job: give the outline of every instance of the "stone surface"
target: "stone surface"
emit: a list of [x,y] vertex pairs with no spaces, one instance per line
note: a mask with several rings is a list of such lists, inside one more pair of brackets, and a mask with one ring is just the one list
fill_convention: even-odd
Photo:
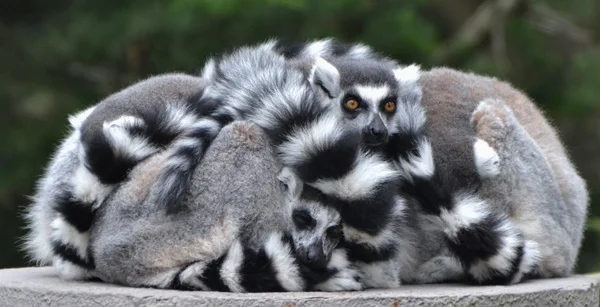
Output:
[[92,306],[108,306],[112,307],[131,306],[263,306],[343,306],[347,307],[360,306],[541,306],[598,306],[599,294],[598,282],[593,278],[582,276],[558,279],[538,280],[511,286],[469,286],[452,284],[436,285],[406,286],[393,290],[371,290],[359,292],[331,293],[312,292],[300,293],[271,293],[241,294],[210,292],[186,292],[180,291],[130,288],[95,282],[72,282],[60,280],[50,268],[23,268],[0,270],[0,306],[18,307],[23,306],[63,306],[67,307]]

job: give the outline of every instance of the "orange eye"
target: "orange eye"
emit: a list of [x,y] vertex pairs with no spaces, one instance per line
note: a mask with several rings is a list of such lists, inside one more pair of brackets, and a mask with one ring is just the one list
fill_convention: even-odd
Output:
[[388,112],[393,112],[395,110],[396,106],[395,102],[391,101],[388,101],[384,106],[385,111]]
[[352,98],[349,98],[345,103],[345,107],[350,110],[355,110],[359,107],[359,103],[356,99]]

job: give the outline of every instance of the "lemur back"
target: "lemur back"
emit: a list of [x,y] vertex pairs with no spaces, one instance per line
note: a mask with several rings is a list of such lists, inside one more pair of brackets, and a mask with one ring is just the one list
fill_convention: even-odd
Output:
[[[147,103],[126,105],[117,103],[115,108],[106,113],[96,112],[92,115],[84,135],[92,137],[83,137],[84,147],[94,149],[84,151],[87,155],[83,155],[81,171],[87,185],[84,190],[97,192],[96,199],[89,197],[88,203],[97,203],[110,191],[111,186],[97,181],[112,182],[120,180],[136,162],[156,152],[174,136],[178,136],[180,140],[179,145],[174,144],[175,159],[171,159],[171,167],[167,166],[166,177],[158,187],[167,191],[176,192],[173,199],[178,199],[186,189],[186,185],[177,181],[179,173],[185,179],[190,170],[223,124],[232,119],[231,114],[216,111],[218,105],[213,101],[201,104],[190,104],[195,98],[183,100],[160,99],[166,103],[154,105]],[[316,104],[295,105],[296,110],[284,110],[275,127],[271,127],[271,137],[278,142],[288,129],[314,119],[318,109],[322,107]],[[328,75],[313,69],[311,73],[311,82],[319,82],[321,89],[327,80],[317,80]],[[102,180],[98,180],[90,172],[98,165],[102,166]],[[102,121],[123,110],[126,115],[108,122]],[[358,52],[350,52],[353,57],[368,54],[368,49],[360,47]],[[263,47],[273,49],[273,43],[266,43]],[[84,255],[85,246],[82,242],[80,254]],[[103,135],[95,138],[98,134],[100,123]],[[88,205],[88,212],[93,216],[93,207]],[[209,118],[201,119],[197,116],[210,114]],[[262,110],[268,114],[261,119],[268,118],[270,109]],[[324,120],[321,124],[327,125],[331,122]],[[173,193],[162,193],[163,197],[171,195]],[[85,231],[79,234],[83,237],[87,236]],[[272,53],[266,56],[271,61]],[[277,87],[272,89],[279,93]],[[331,136],[337,138],[339,133]],[[133,89],[127,92],[136,93]],[[285,76],[284,71],[278,70]],[[89,189],[94,185],[96,189]],[[326,41],[328,45],[332,41]],[[200,96],[204,93],[199,91]],[[262,118],[258,117],[257,122]]]
[[[337,238],[326,238],[329,229],[339,227],[340,217],[333,212],[314,215],[316,241],[331,247],[331,254],[322,270],[313,270],[295,257],[296,245],[291,235],[291,209],[285,205],[289,198],[281,187],[277,178],[281,165],[270,150],[267,137],[254,124],[238,122],[226,127],[208,150],[205,158],[194,171],[192,193],[183,200],[190,211],[166,215],[164,211],[152,210],[153,181],[157,178],[168,154],[164,153],[153,156],[134,169],[130,180],[122,185],[99,211],[91,231],[91,250],[96,262],[95,274],[104,281],[126,285],[175,289],[250,292],[318,290],[335,291],[361,289],[358,272],[349,266],[344,250],[335,247]],[[324,206],[310,209],[328,211]]]
[[[88,254],[88,230],[93,220],[95,212],[103,200],[111,192],[115,178],[123,178],[114,163],[116,153],[125,156],[130,152],[119,150],[130,145],[136,140],[127,136],[111,143],[102,132],[112,129],[111,124],[117,121],[126,124],[122,119],[124,114],[139,116],[141,111],[166,107],[167,102],[177,101],[195,93],[205,84],[201,78],[180,74],[166,74],[147,79],[110,96],[98,104],[69,118],[72,131],[51,159],[49,168],[45,172],[44,178],[40,181],[27,215],[30,231],[26,240],[25,248],[32,259],[43,265],[52,264],[63,278],[72,279],[88,278],[94,266],[93,261]],[[103,171],[94,174],[87,168],[92,166]],[[85,139],[90,140],[87,147],[82,143]],[[149,155],[153,151],[145,150]]]
[[[581,241],[582,231],[587,210],[588,198],[585,183],[574,168],[554,130],[531,100],[508,84],[494,79],[447,69],[435,69],[423,75],[424,97],[422,103],[426,106],[430,123],[428,130],[441,146],[437,150],[449,169],[456,169],[463,166],[459,159],[450,159],[446,153],[443,139],[448,137],[440,132],[451,127],[462,126],[460,134],[475,138],[471,155],[482,178],[478,194],[487,204],[485,210],[495,216],[508,217],[519,239],[536,245],[536,249],[529,249],[533,253],[538,250],[534,267],[530,271],[530,275],[545,277],[564,276],[572,272]],[[490,149],[499,155],[497,171],[487,167],[482,158]],[[524,245],[523,257],[526,261],[528,245]]]

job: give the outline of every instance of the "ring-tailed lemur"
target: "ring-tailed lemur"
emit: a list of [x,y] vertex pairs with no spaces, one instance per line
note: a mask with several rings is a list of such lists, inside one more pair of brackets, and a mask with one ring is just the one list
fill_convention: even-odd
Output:
[[[40,180],[27,215],[29,232],[25,241],[25,248],[30,257],[38,263],[43,265],[52,264],[64,279],[84,279],[90,277],[90,271],[94,266],[93,260],[88,254],[88,230],[93,220],[94,213],[113,187],[102,183],[83,166],[84,152],[81,137],[83,126],[103,126],[104,121],[114,121],[131,112],[159,108],[164,102],[181,100],[195,93],[206,84],[201,78],[182,74],[168,74],[149,78],[110,96],[98,104],[69,118],[71,132],[58,148],[45,172],[44,177]],[[103,151],[102,142],[107,142],[103,135],[97,135],[93,147],[100,148],[96,153],[97,157],[105,154],[104,159],[110,159],[111,152]]]
[[[251,123],[236,122],[224,128],[207,152],[206,157],[194,172],[192,193],[183,200],[193,210],[168,215],[163,211],[153,210],[149,194],[155,193],[152,187],[168,154],[162,153],[149,158],[133,170],[130,181],[124,182],[99,210],[91,232],[91,251],[96,261],[95,275],[104,281],[126,285],[174,289],[249,292],[318,290],[331,291],[361,290],[360,273],[348,262],[345,250],[337,246],[341,238],[341,220],[336,211],[321,205],[295,202],[284,206],[297,197],[296,183],[291,176],[278,175],[280,166],[268,145],[268,139],[260,129]],[[315,269],[296,257],[295,249],[306,245],[325,247],[327,258],[323,266]],[[305,211],[312,228],[293,229],[294,212]],[[279,178],[289,187],[284,191],[278,183]]]
[[[563,276],[572,271],[581,239],[588,199],[585,184],[572,165],[554,131],[530,100],[510,86],[489,78],[465,74],[451,70],[435,70],[421,74],[418,69],[403,71],[404,83],[403,89],[415,109],[409,113],[414,121],[402,120],[396,123],[405,125],[401,131],[389,131],[389,141],[381,147],[392,158],[403,157],[398,165],[406,179],[403,192],[416,198],[428,216],[437,216],[433,219],[445,235],[445,240],[454,256],[463,263],[466,277],[478,283],[512,283],[521,281],[525,276]],[[472,125],[484,110],[493,110],[486,101],[476,111],[477,102],[501,99],[517,111],[517,118],[501,108],[484,117],[496,119],[486,121],[473,131]],[[533,216],[542,212],[548,224],[556,224],[552,236],[544,236],[540,225]],[[529,173],[537,175],[527,180],[520,179],[516,174],[527,177],[527,172],[514,166],[527,161]],[[428,121],[425,125],[425,116],[419,116],[421,105],[425,105]],[[367,115],[375,110],[386,114],[367,102]],[[529,198],[532,193],[540,194],[533,203]],[[553,243],[553,237],[565,238],[559,244]],[[517,199],[511,189],[522,191]],[[512,136],[523,129],[527,132]],[[425,94],[421,101],[421,86]],[[527,138],[527,133],[532,134],[533,140]],[[499,159],[498,149],[504,150]],[[532,120],[527,120],[527,114],[531,114]],[[520,182],[527,183],[524,189]],[[515,217],[515,212],[524,212]]]
[[[93,119],[88,121],[92,123],[83,128],[84,136],[82,139],[84,143],[91,144],[88,148],[95,148],[95,150],[90,152],[86,151],[84,159],[94,154],[97,156],[103,152],[118,153],[122,154],[127,152],[127,145],[132,145],[129,149],[133,152],[137,152],[139,153],[130,155],[127,157],[145,157],[146,155],[157,151],[158,146],[153,146],[149,143],[152,143],[153,136],[145,137],[144,132],[149,132],[142,129],[140,130],[141,127],[136,125],[140,124],[144,125],[144,122],[129,116],[125,116],[108,123],[103,123]],[[342,85],[348,86],[348,80],[356,83],[359,81],[364,83],[362,87],[350,88],[358,92],[351,97],[357,98],[364,94],[364,98],[374,98],[368,95],[380,96],[378,97],[374,97],[377,103],[384,103],[377,107],[384,108],[385,103],[391,104],[395,107],[394,99],[397,98],[394,91],[398,89],[395,85],[396,81],[391,73],[391,67],[386,67],[384,73],[382,74],[375,72],[376,68],[382,68],[377,66],[371,67],[367,64],[363,63],[360,69],[370,68],[371,74],[362,75],[362,79],[345,78],[341,80],[347,82]],[[281,141],[281,135],[285,135],[285,131],[288,127],[301,126],[303,121],[309,121],[318,117],[320,113],[317,111],[324,106],[308,102],[300,104],[295,100],[296,105],[291,106],[297,108],[297,110],[284,109],[284,114],[275,114],[280,117],[279,122],[275,121],[273,123],[280,125],[281,126],[270,127],[270,136],[274,139],[276,143]],[[159,130],[165,127],[181,125],[181,122],[172,119],[176,117],[180,119],[184,118],[183,122],[188,121],[189,125],[196,122],[189,119],[193,117],[193,114],[183,112],[182,109],[175,111],[168,111],[169,104],[163,104],[149,108],[152,112],[141,113],[146,115],[150,114],[152,115],[161,116],[159,120],[149,121],[148,122],[154,123],[148,127],[153,127],[151,131]],[[340,74],[336,71],[326,72],[320,72],[319,68],[323,68],[318,65],[323,65],[326,67],[320,70],[330,69],[324,61],[317,61],[317,67],[312,71],[312,75],[321,78],[329,78],[328,82],[340,82],[334,78]],[[382,92],[371,93],[369,85],[374,85],[372,84],[382,82],[387,79],[385,73],[387,73],[387,78],[388,84],[381,84],[391,96],[381,96]],[[271,88],[275,96],[281,93],[294,94],[294,91],[300,89],[299,85],[291,82],[288,88]],[[297,131],[296,135],[291,135],[293,140],[286,145],[283,146],[311,146],[316,144],[302,144],[302,129],[298,130]],[[276,108],[268,109],[260,111],[266,112],[255,116],[258,123],[262,119],[268,118],[269,112],[274,113],[281,111]],[[269,43],[256,49],[260,49],[267,61],[270,61],[273,56],[272,54],[268,52],[271,43]],[[364,124],[370,127],[375,123],[375,128],[381,127],[382,121],[380,117],[375,118],[365,118],[370,121]],[[184,152],[188,154],[195,152],[201,154],[202,150],[200,147],[196,152],[190,146],[194,143],[189,141],[184,141],[182,144],[186,145]],[[235,63],[247,60],[248,54],[237,54],[238,58],[229,58],[228,62],[224,63]],[[102,124],[104,136],[98,136],[98,129],[94,130],[91,128],[87,130],[93,132],[85,134],[87,127],[100,126],[98,125]],[[386,116],[384,120],[387,121],[393,121],[394,113],[406,116],[402,110],[397,112],[390,112],[390,115]],[[322,129],[318,125],[331,125],[332,121],[323,121],[315,123],[317,126],[310,128],[313,129]],[[104,155],[102,159],[87,159],[91,161],[110,161],[111,155]],[[366,131],[368,135],[374,135],[374,133],[379,133],[378,137],[385,137],[380,132],[380,130],[373,129],[370,131]],[[203,112],[216,106],[209,103],[199,104],[205,108]],[[108,148],[109,150],[101,150],[98,148],[107,143],[108,140],[108,145],[112,145],[112,148]],[[340,129],[336,129],[330,137],[334,139],[339,136]],[[306,175],[312,176],[308,180],[316,180],[315,174],[304,173],[304,175],[306,180]],[[161,140],[167,139],[166,138],[167,133],[162,133],[157,138]],[[331,89],[332,84],[323,83],[323,81],[318,81],[324,84],[319,84],[320,88],[327,84]],[[167,107],[167,112],[156,112],[158,109],[159,111],[166,105]],[[347,163],[347,161],[352,161],[353,157],[349,156],[347,160],[342,160],[341,163]],[[130,166],[134,164],[127,162],[119,164]],[[250,69],[256,68],[258,62],[254,62],[254,67],[250,66]],[[287,158],[297,159],[299,157],[292,155]],[[348,97],[344,97],[347,101],[341,101],[342,104],[350,100]],[[283,66],[281,60],[277,59],[277,63]],[[339,62],[346,66],[349,66],[347,62]],[[261,83],[250,83],[251,87]],[[185,167],[190,167],[194,164],[191,162]],[[381,224],[374,221],[370,221],[371,224]],[[81,250],[80,255],[85,254],[85,250]],[[316,142],[323,141],[328,141],[325,139],[321,140],[317,139]],[[287,161],[290,163],[301,162],[299,161]],[[118,150],[109,151],[110,149],[120,148]],[[175,162],[179,163],[183,161],[177,159]],[[200,142],[193,145],[200,145],[204,144]],[[327,76],[327,73],[331,73],[333,76]],[[92,136],[91,138],[86,138],[85,135]],[[132,123],[135,127],[127,126]],[[332,127],[324,127],[324,129],[334,128]],[[275,97],[275,99],[280,98],[287,98],[285,97]],[[275,101],[271,106],[278,104]],[[214,120],[209,119],[210,122],[214,123]],[[304,169],[304,167],[299,167],[296,169]],[[251,93],[252,89],[251,88],[247,91]],[[262,122],[265,129],[264,125],[269,123]],[[200,132],[205,131],[203,127]],[[285,77],[288,74],[282,73]],[[378,102],[383,99],[387,99],[384,101]],[[244,110],[242,109],[236,111],[239,112]],[[281,72],[284,67],[280,67]],[[235,83],[228,82],[231,84],[237,84]],[[270,83],[266,85],[272,86]],[[203,137],[206,135],[201,135],[199,136]],[[88,171],[84,168],[84,172]],[[292,81],[299,81],[297,80],[289,80]],[[113,113],[107,112],[111,115]],[[271,82],[268,79],[267,82]],[[164,114],[168,114],[165,117]],[[160,129],[156,127],[162,127]],[[130,162],[133,159],[129,159]],[[115,163],[117,166],[119,163]],[[331,166],[330,169],[334,169]],[[325,182],[321,182],[322,185]],[[334,84],[333,86],[338,86]],[[285,112],[290,112],[286,114]],[[290,97],[295,98],[299,97]]]
[[465,276],[476,283],[489,284],[516,283],[527,277],[552,277],[569,275],[572,271],[580,244],[588,200],[585,184],[572,165],[553,129],[541,113],[527,97],[509,85],[498,80],[446,69],[434,69],[421,75],[420,82],[423,89],[422,103],[427,111],[426,135],[431,139],[433,157],[430,171],[425,176],[415,177],[405,187],[405,192],[417,199],[423,212],[423,216],[443,231],[445,244],[465,268]]
[[[578,197],[577,200],[572,201],[571,203],[573,203],[576,207],[579,206],[578,210],[574,211],[576,216],[581,216],[580,212],[585,212],[585,206],[583,206],[583,209],[584,210],[580,209],[582,207],[581,203],[586,203],[585,201],[581,202],[582,198],[585,198],[587,194],[586,195],[585,189],[585,185],[579,184],[581,181],[580,179],[579,181],[574,183],[571,190],[565,189],[563,187],[565,182],[561,182],[563,185],[561,186],[561,190],[565,193],[573,193]],[[560,164],[559,166],[555,168],[557,169],[559,173],[565,173],[565,171],[561,168]],[[571,171],[569,170],[573,167],[565,169],[567,174]],[[552,131],[553,130],[549,129],[551,136],[553,135]],[[580,191],[578,195],[576,192],[570,192],[573,191]],[[570,172],[572,173],[575,174],[576,177],[576,172],[574,172],[574,170]],[[580,233],[579,235],[579,241],[575,241],[580,243]],[[560,147],[560,143],[558,143],[559,149],[563,147]],[[577,231],[574,231],[574,234],[577,235]],[[560,263],[556,266],[561,266],[562,264]],[[566,159],[566,163],[570,165],[567,160]],[[560,156],[560,152],[556,153]],[[574,253],[576,256],[576,249]],[[581,187],[583,187],[583,192],[581,188]],[[574,256],[570,257],[574,259]],[[457,118],[461,118],[463,117],[459,117]],[[567,268],[567,270],[571,270],[569,269]],[[485,148],[485,146],[482,147]],[[543,121],[543,116],[542,119]]]

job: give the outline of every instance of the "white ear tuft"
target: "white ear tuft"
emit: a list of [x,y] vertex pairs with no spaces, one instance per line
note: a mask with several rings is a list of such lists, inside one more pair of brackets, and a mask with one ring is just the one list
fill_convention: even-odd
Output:
[[210,58],[206,63],[203,68],[202,70],[201,77],[207,81],[211,81],[214,79],[216,71],[216,61],[212,58]]
[[421,73],[420,70],[420,66],[415,64],[410,64],[412,65],[400,67],[394,70],[393,72],[396,79],[402,84],[410,83],[414,83],[418,81],[420,77]]
[[287,195],[289,201],[298,197],[302,190],[302,182],[300,178],[288,167],[284,167],[276,178],[286,185],[287,189]]
[[476,166],[478,172],[482,178],[490,178],[495,176],[499,174],[500,170],[499,165],[500,160],[498,155],[494,149],[485,141],[478,138],[473,146],[474,158]]
[[326,95],[332,98],[336,97],[341,93],[340,84],[340,76],[338,70],[331,64],[327,61],[320,57],[317,57],[310,73],[309,81],[313,86],[314,88],[318,88],[324,91]]
[[82,111],[81,111],[75,114],[69,115],[68,120],[72,128],[77,130],[78,129],[83,125],[83,123],[87,118],[93,111],[95,107],[96,106],[94,106]]

